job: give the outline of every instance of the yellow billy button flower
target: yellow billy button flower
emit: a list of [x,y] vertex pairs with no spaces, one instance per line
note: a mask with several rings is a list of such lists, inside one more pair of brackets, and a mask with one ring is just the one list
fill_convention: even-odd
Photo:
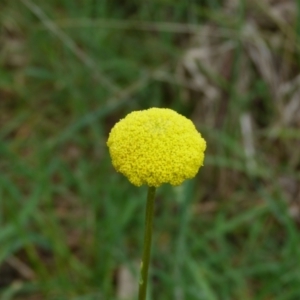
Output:
[[191,121],[185,117],[170,109],[160,108],[152,108],[145,110],[132,112],[115,124],[110,133],[107,143],[112,160],[113,165],[117,171],[125,175],[133,185],[139,186],[146,184],[153,187],[157,187],[164,183],[169,183],[173,185],[180,185],[185,179],[192,178],[196,175],[199,169],[203,164],[206,143]]

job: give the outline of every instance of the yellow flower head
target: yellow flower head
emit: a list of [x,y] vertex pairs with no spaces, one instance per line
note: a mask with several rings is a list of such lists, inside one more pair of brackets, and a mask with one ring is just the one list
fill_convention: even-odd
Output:
[[169,183],[173,185],[180,185],[185,179],[194,177],[203,163],[206,143],[191,121],[185,117],[170,109],[156,108],[145,110],[132,112],[115,124],[110,133],[107,143],[112,160],[113,165],[117,171],[122,173],[128,178],[130,182],[137,186],[144,184],[151,186],[157,187],[164,183]]

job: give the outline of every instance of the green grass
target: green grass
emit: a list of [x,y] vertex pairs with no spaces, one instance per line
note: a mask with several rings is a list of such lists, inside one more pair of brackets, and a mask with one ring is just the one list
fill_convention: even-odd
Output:
[[[299,189],[300,172],[299,134],[297,114],[292,115],[288,121],[283,121],[283,112],[289,104],[297,85],[287,94],[278,97],[258,64],[248,58],[255,40],[243,35],[243,28],[253,15],[266,48],[285,69],[281,83],[292,83],[299,71],[298,23],[285,24],[272,20],[258,2],[241,1],[236,13],[230,15],[221,1],[162,1],[126,1],[121,5],[116,1],[49,1],[7,0],[1,2],[0,19],[2,27],[0,57],[0,300],[20,299],[79,300],[117,299],[116,292],[119,287],[118,275],[121,267],[126,265],[138,279],[136,266],[141,257],[146,193],[146,187],[136,188],[124,177],[113,170],[105,142],[110,128],[130,111],[155,106],[172,108],[193,119],[207,141],[208,146],[205,163],[196,178],[178,187],[164,186],[158,189],[156,206],[149,299],[227,300],[300,300],[300,215],[290,215],[291,208],[300,210]],[[204,88],[194,88],[191,76],[178,77],[178,71],[185,62],[185,52],[198,45],[193,35],[209,24],[214,24],[216,37],[212,51],[220,49],[227,41],[232,49],[223,68],[210,68],[206,61],[197,61],[199,72],[208,80]],[[249,166],[249,157],[245,154],[241,118],[245,113],[251,116],[255,148],[254,167]],[[288,40],[286,48],[272,46],[268,38],[275,34]],[[220,99],[214,102],[206,97],[208,85],[222,92]],[[244,90],[240,88],[240,79],[249,76],[250,83]],[[221,52],[216,59],[228,55]]]

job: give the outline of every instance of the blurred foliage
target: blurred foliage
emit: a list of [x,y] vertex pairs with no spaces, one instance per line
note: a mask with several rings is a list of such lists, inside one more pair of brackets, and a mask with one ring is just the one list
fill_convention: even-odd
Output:
[[135,188],[112,168],[106,145],[107,136],[114,123],[131,111],[155,106],[172,108],[192,119],[207,140],[208,146],[205,164],[196,179],[177,187],[163,186],[157,193],[150,299],[300,300],[300,160],[299,143],[300,139],[299,6],[296,1],[280,0],[172,1],[168,0],[140,1],[1,0],[0,10],[0,298],[4,300],[15,299],[91,300],[102,299],[123,299],[120,290],[125,283],[120,270],[130,270],[136,284],[138,263],[140,258],[146,193],[146,188]]

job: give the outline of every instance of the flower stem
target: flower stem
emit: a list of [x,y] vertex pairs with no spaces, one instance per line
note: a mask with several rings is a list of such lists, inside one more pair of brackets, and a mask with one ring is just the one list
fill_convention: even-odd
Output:
[[146,300],[147,284],[148,271],[150,259],[151,246],[152,234],[152,227],[154,211],[154,204],[156,187],[149,187],[148,189],[147,202],[145,220],[144,240],[143,253],[142,260],[140,269],[139,292],[139,300]]

